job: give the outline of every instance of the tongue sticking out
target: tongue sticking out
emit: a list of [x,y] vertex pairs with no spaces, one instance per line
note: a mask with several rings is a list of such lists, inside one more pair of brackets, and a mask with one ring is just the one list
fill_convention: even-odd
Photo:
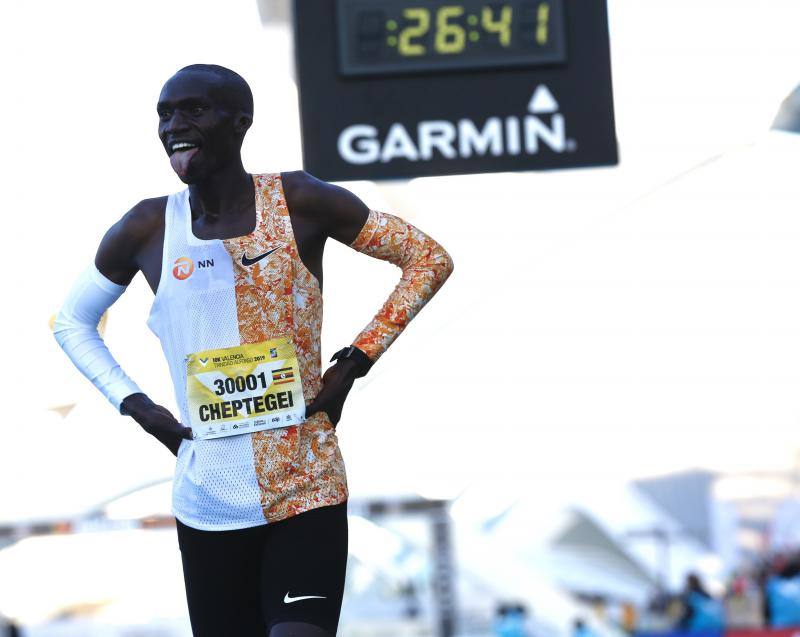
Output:
[[192,148],[185,150],[180,150],[173,153],[170,157],[170,162],[173,169],[178,175],[179,177],[183,177],[187,176],[189,164],[192,158],[199,150],[199,148]]

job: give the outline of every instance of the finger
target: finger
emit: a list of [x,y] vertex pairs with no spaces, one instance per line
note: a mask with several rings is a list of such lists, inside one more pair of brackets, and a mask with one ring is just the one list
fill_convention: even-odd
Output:
[[184,426],[177,422],[173,423],[169,423],[164,429],[169,436],[179,439],[193,439],[193,430],[189,427]]
[[141,425],[146,431],[166,444],[166,440],[179,440],[186,437],[185,429],[189,429],[189,433],[191,436],[191,429],[183,426],[176,421],[161,416],[157,418]]
[[167,409],[161,406],[157,406],[156,408],[159,412],[160,413],[172,420],[177,422],[177,421],[172,413]]
[[176,451],[177,447],[180,443],[180,440],[176,441],[175,437],[166,435],[162,434],[153,434],[153,436],[157,441],[168,449],[172,453],[176,456]]
[[327,412],[331,424],[335,427],[341,419],[342,407],[338,406],[339,407],[333,407]]
[[344,405],[344,400],[340,400],[334,405],[332,405],[331,414],[329,411],[329,414],[332,420],[333,424],[337,424],[341,417]]
[[315,413],[319,411],[318,403],[315,399],[310,405],[306,407],[305,417],[308,418]]
[[306,409],[306,418],[307,418],[316,413],[321,411],[325,411],[326,400],[320,398],[319,394],[315,399]]
[[176,456],[183,439],[185,438],[183,430],[178,431],[172,430],[163,430],[160,432],[153,434],[155,438],[169,450],[172,454]]

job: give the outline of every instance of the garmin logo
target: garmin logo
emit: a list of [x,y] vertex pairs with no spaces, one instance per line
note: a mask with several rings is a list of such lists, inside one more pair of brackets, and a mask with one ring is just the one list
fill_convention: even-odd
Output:
[[556,154],[577,151],[577,141],[567,137],[564,116],[558,112],[560,106],[546,85],[542,84],[535,89],[528,104],[528,114],[521,116],[491,117],[479,125],[469,118],[456,121],[436,120],[418,122],[415,137],[399,122],[390,126],[385,138],[381,140],[377,127],[364,124],[355,124],[344,129],[338,137],[338,152],[342,159],[356,165],[391,162],[396,159],[405,159],[413,162],[431,160],[436,152],[446,159],[467,158],[486,155],[496,156],[537,155],[543,146]]

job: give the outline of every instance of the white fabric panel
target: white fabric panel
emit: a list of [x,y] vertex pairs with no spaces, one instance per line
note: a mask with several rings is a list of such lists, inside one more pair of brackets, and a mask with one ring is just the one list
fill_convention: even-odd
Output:
[[[187,190],[169,196],[166,212],[164,247],[161,278],[147,324],[159,338],[169,366],[182,423],[189,424],[186,396],[186,355],[197,351],[240,345],[233,266],[222,240],[199,240],[191,233],[191,215]],[[173,485],[173,512],[180,521],[193,528],[208,530],[224,530],[250,527],[265,523],[260,492],[255,470],[251,433],[218,439],[183,441],[179,450]],[[180,257],[188,257],[194,263],[194,270],[189,278],[179,279],[172,272]]]

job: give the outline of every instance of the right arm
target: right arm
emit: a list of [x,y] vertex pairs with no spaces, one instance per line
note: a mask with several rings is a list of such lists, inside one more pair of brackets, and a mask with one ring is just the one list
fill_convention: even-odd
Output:
[[120,297],[140,267],[140,254],[153,235],[154,225],[163,220],[163,210],[154,199],[139,203],[108,231],[101,242],[93,265],[84,272],[69,293],[55,320],[54,335],[59,344],[76,366],[106,397],[120,413],[133,417],[143,428],[176,454],[182,438],[192,439],[191,428],[182,426],[168,410],[150,400],[125,373],[109,351],[97,329],[97,325],[103,313]]

